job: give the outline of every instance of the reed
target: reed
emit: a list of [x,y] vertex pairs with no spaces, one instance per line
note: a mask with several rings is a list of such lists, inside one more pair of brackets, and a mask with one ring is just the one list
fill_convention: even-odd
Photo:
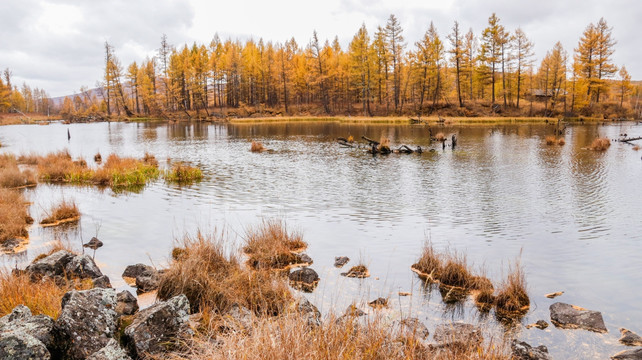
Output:
[[13,154],[4,154],[0,156],[0,187],[9,188],[16,188],[36,185],[37,181],[34,173],[29,169],[21,171],[18,166],[18,162]]
[[510,316],[523,314],[529,309],[530,301],[526,288],[526,284],[525,275],[520,263],[517,262],[509,268],[509,273],[505,281],[503,281],[498,290],[495,303],[499,315]]
[[187,165],[180,162],[176,162],[178,163],[174,163],[171,169],[164,172],[164,176],[165,180],[172,182],[184,183],[188,183],[196,181],[200,181],[203,177],[202,171],[198,168]]

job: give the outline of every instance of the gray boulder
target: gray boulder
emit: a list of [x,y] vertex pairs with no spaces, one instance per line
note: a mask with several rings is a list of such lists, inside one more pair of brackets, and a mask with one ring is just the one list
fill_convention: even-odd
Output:
[[141,356],[145,353],[153,354],[166,351],[176,345],[178,339],[192,333],[189,327],[189,314],[190,306],[187,298],[183,293],[166,301],[157,303],[139,312],[135,315],[132,323],[126,328],[122,339],[133,358]]
[[6,332],[0,333],[0,359],[23,360],[47,360],[52,357],[44,344],[36,338],[22,331],[10,331]]
[[85,278],[94,279],[104,276],[90,256],[86,255],[77,255],[65,250],[60,250],[52,254],[36,261],[26,267],[25,272],[34,280],[38,280],[44,278],[60,278],[70,276],[85,279]]
[[112,286],[109,277],[106,275],[105,275],[92,279],[93,287],[96,288],[112,288]]
[[115,310],[117,303],[117,296],[114,289],[95,288],[90,290],[68,292],[62,298],[62,310],[54,325],[53,331],[55,348],[62,358],[69,359],[83,359],[105,347],[116,334],[118,326],[118,315]]
[[345,264],[349,262],[350,259],[348,257],[342,256],[340,257],[335,257],[335,259],[334,266],[339,268],[344,266]]
[[622,351],[618,353],[611,357],[611,359],[616,360],[642,360],[642,348],[636,348],[638,349],[628,350]]
[[537,347],[533,347],[527,343],[518,340],[514,340],[511,344],[512,358],[516,360],[550,360],[551,356],[549,355],[547,347],[543,345]]
[[36,261],[26,267],[26,273],[33,279],[38,279],[46,277],[62,276],[67,265],[75,255],[68,251],[64,250],[60,250],[50,255]]
[[620,328],[621,337],[619,340],[619,342],[625,345],[630,346],[642,346],[642,337],[636,334],[631,331],[624,328]]
[[160,275],[158,271],[151,266],[139,263],[140,264],[128,265],[122,275],[126,280],[133,279],[134,281],[129,280],[128,282],[133,282],[137,288],[138,293],[142,293],[152,291],[157,289],[160,281]]
[[608,331],[604,323],[601,312],[596,311],[592,311],[573,305],[558,302],[550,305],[550,310],[551,322],[558,327],[568,329],[583,329],[595,332],[604,333]]
[[116,312],[120,315],[133,315],[139,308],[137,303],[137,299],[127,290],[123,290],[117,294],[117,299]]
[[306,292],[310,292],[314,290],[319,281],[319,277],[316,271],[310,268],[306,267],[294,271],[289,274],[289,278],[291,286],[297,289],[302,290]]
[[104,347],[87,358],[87,360],[131,360],[131,358],[123,348],[119,344],[115,339],[111,339],[105,347]]
[[435,330],[433,338],[439,347],[451,347],[456,346],[467,347],[473,344],[480,344],[483,340],[482,332],[480,328],[471,324],[461,323],[453,323],[451,324],[440,324]]
[[42,315],[33,316],[29,308],[23,305],[19,305],[9,314],[1,318],[0,319],[0,333],[17,332],[25,333],[35,338],[44,344],[44,346],[49,347],[52,343],[51,333],[54,323],[50,316]]

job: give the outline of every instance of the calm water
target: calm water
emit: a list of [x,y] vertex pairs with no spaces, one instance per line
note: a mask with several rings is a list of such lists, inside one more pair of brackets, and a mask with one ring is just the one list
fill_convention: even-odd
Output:
[[[333,308],[342,311],[350,302],[392,296],[391,318],[411,312],[426,321],[431,332],[439,321],[459,320],[494,324],[494,320],[481,318],[471,303],[452,308],[444,306],[437,291],[425,291],[409,267],[418,257],[424,242],[430,240],[439,251],[447,248],[466,253],[469,263],[482,268],[497,283],[506,272],[509,263],[521,256],[533,305],[523,324],[542,319],[550,321],[548,306],[558,300],[603,312],[610,333],[598,334],[580,330],[522,329],[517,336],[535,345],[546,344],[555,358],[604,358],[624,348],[617,343],[619,326],[642,334],[642,223],[639,218],[642,211],[642,152],[636,152],[631,145],[615,143],[604,153],[583,150],[596,136],[642,135],[642,125],[620,124],[573,126],[566,130],[566,146],[546,146],[543,138],[554,130],[545,125],[447,127],[439,129],[448,135],[458,133],[459,143],[455,151],[430,143],[425,126],[351,125],[332,123],[303,123],[240,125],[125,123],[92,124],[0,127],[1,152],[42,154],[64,148],[92,163],[95,152],[139,157],[150,151],[165,167],[167,157],[202,167],[206,180],[194,185],[181,187],[157,181],[137,193],[120,193],[88,187],[41,185],[26,192],[36,224],[52,203],[62,198],[75,199],[83,215],[81,227],[64,232],[32,226],[28,251],[16,256],[1,256],[6,266],[22,266],[58,237],[80,245],[80,231],[85,241],[96,234],[106,243],[96,254],[96,260],[116,287],[127,288],[120,276],[126,265],[142,262],[164,267],[175,239],[197,230],[226,232],[231,241],[240,241],[245,229],[267,218],[279,217],[303,233],[322,283],[308,298],[326,312]],[[404,144],[437,150],[418,154],[374,157],[361,150],[340,148],[333,139],[348,136],[389,137],[393,145]],[[350,256],[352,266],[360,259],[369,266],[372,277],[364,280],[342,278],[332,264],[335,256]],[[257,154],[249,152],[250,140],[258,140],[275,152]],[[543,294],[565,290],[564,296],[550,301]],[[413,291],[412,297],[397,297],[397,291]]]

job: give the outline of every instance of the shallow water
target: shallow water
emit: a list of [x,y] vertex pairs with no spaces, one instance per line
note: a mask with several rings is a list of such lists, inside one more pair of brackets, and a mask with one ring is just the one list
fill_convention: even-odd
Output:
[[[305,123],[224,125],[184,123],[100,123],[40,126],[6,126],[0,128],[1,151],[18,154],[68,149],[74,157],[82,156],[92,165],[94,153],[141,157],[149,151],[166,167],[166,159],[185,161],[204,169],[205,181],[186,187],[156,181],[138,192],[115,193],[109,189],[41,184],[26,192],[36,224],[53,202],[63,197],[76,200],[83,215],[80,226],[64,231],[31,227],[29,248],[19,255],[1,256],[6,266],[22,266],[47,247],[55,237],[77,244],[97,234],[106,245],[96,252],[96,261],[117,287],[128,288],[120,276],[126,265],[141,262],[164,266],[176,239],[197,230],[225,232],[230,241],[240,241],[246,228],[273,216],[285,219],[290,227],[302,230],[321,281],[317,289],[307,297],[325,312],[333,308],[342,311],[351,302],[368,301],[380,296],[392,296],[391,318],[410,312],[426,321],[432,331],[439,321],[479,321],[494,324],[492,317],[482,319],[470,302],[458,307],[445,307],[437,291],[424,290],[409,266],[419,257],[424,242],[431,241],[437,250],[452,249],[466,254],[469,263],[484,268],[489,277],[499,283],[510,263],[521,256],[533,305],[523,324],[542,319],[550,321],[548,306],[559,300],[602,312],[609,332],[601,335],[581,330],[522,329],[518,336],[535,345],[546,344],[554,358],[605,358],[624,348],[617,343],[619,326],[642,334],[642,262],[639,257],[642,249],[642,187],[642,153],[623,143],[614,143],[606,153],[584,150],[596,136],[642,135],[642,126],[631,123],[572,126],[567,129],[564,146],[546,146],[544,139],[554,128],[545,124],[445,127],[434,130],[458,134],[459,142],[455,150],[431,143],[424,125],[363,125],[331,123]],[[389,137],[393,145],[406,144],[436,151],[407,155],[371,156],[361,149],[345,149],[335,144],[335,137]],[[372,277],[364,280],[342,278],[333,266],[334,256],[350,256],[352,266],[360,260],[369,266]],[[250,140],[258,140],[274,152],[250,153]],[[565,290],[564,296],[553,300],[544,297],[545,293]],[[412,297],[397,297],[397,291],[414,292]]]

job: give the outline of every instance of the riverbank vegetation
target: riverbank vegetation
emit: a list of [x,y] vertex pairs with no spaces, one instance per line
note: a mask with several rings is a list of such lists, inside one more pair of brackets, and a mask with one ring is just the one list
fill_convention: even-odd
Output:
[[5,188],[19,188],[32,186],[36,185],[37,181],[34,172],[28,169],[22,170],[18,167],[18,162],[14,155],[10,154],[2,154],[0,157],[0,187]]
[[174,163],[170,169],[165,171],[163,175],[166,181],[179,183],[180,184],[192,183],[192,182],[201,180],[203,176],[202,172],[199,168],[188,165],[181,162],[176,162],[178,163]]
[[0,244],[12,239],[24,239],[28,237],[27,227],[32,221],[28,214],[28,205],[22,193],[16,190],[0,188]]
[[393,14],[373,32],[364,26],[357,30],[348,47],[343,48],[337,38],[324,41],[314,31],[308,44],[298,44],[293,39],[281,44],[252,39],[244,41],[214,37],[209,44],[172,46],[163,34],[157,56],[122,67],[112,46],[105,42],[105,75],[102,87],[92,90],[83,87],[79,94],[64,100],[60,114],[69,119],[137,118],[141,117],[214,119],[261,118],[297,116],[417,116],[438,115],[452,117],[559,117],[633,118],[640,116],[640,83],[632,82],[625,66],[613,62],[616,41],[612,36],[612,29],[604,19],[588,25],[571,53],[558,42],[551,46],[538,65],[534,63],[534,45],[522,28],[507,29],[496,15],[492,13],[485,28],[477,34],[456,22],[444,37],[431,22],[423,37],[413,45],[405,43],[402,25]]

